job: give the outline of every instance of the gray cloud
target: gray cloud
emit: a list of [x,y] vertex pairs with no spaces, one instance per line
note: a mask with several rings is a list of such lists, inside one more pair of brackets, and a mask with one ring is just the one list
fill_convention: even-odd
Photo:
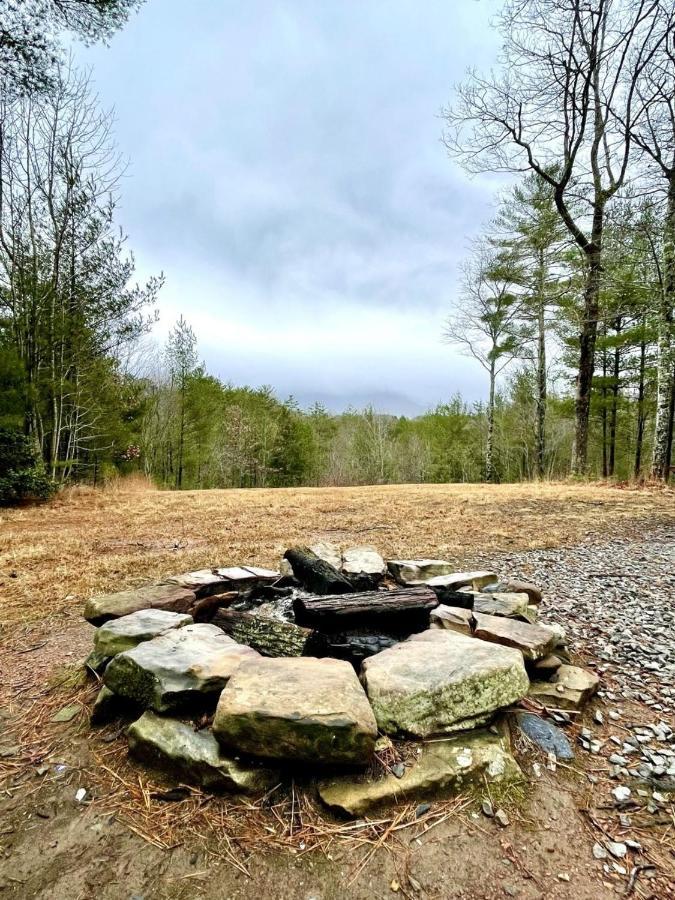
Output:
[[337,0],[280,2],[148,0],[138,16],[106,48],[79,49],[79,58],[91,65],[103,103],[116,106],[119,145],[132,161],[120,213],[143,275],[163,269],[168,279],[161,303],[160,339],[180,312],[192,323],[209,368],[227,381],[274,385],[281,395],[323,399],[333,408],[369,402],[393,412],[417,412],[460,390],[471,400],[485,393],[481,371],[440,341],[442,322],[457,292],[457,269],[470,237],[489,212],[493,185],[487,180],[471,182],[445,157],[438,114],[467,65],[490,63],[497,50],[488,23],[495,3],[395,0],[384,3]]

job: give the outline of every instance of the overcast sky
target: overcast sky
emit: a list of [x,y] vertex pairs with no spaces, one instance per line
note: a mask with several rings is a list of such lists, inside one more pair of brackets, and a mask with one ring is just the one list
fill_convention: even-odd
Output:
[[119,214],[137,259],[139,277],[165,272],[157,337],[160,341],[181,312],[196,331],[200,354],[213,374],[237,384],[271,384],[282,399],[291,393],[305,406],[318,399],[334,410],[370,404],[386,412],[417,414],[459,391],[471,400],[485,395],[484,375],[478,366],[441,342],[443,320],[457,298],[459,265],[471,237],[491,212],[495,182],[469,178],[448,158],[442,144],[440,111],[468,66],[490,66],[497,53],[496,39],[488,24],[497,0],[195,0],[149,0],[108,48],[78,49],[77,59],[91,66],[103,104],[115,107],[118,145],[130,162]]

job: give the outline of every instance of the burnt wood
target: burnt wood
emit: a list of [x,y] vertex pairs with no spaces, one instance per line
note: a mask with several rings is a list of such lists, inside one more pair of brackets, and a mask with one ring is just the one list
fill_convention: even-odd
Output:
[[473,610],[475,598],[472,593],[458,591],[442,586],[430,586],[441,604],[458,608]]
[[344,594],[354,591],[354,585],[332,565],[319,557],[307,547],[294,547],[288,549],[284,555],[290,564],[295,577],[305,589],[319,595]]
[[425,586],[420,586],[389,591],[375,591],[319,597],[297,597],[294,601],[294,614],[298,623],[311,626],[323,631],[333,631],[356,624],[372,624],[387,631],[391,629],[405,629],[412,633],[428,624],[430,611],[440,604],[433,590]]

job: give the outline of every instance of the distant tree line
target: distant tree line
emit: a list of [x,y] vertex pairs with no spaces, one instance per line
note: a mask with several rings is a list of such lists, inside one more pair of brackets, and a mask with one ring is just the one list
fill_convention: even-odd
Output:
[[485,372],[486,402],[470,404],[458,396],[417,418],[384,415],[370,408],[334,414],[319,405],[303,411],[291,398],[282,402],[271,389],[227,385],[205,371],[190,324],[181,317],[159,351],[146,342],[163,276],[136,285],[133,257],[115,220],[122,167],[112,139],[110,116],[101,110],[86,75],[74,69],[61,49],[60,34],[69,31],[87,40],[107,39],[139,4],[133,0],[0,0],[0,422],[0,501],[47,493],[70,480],[97,484],[140,470],[160,485],[177,489],[562,478],[572,473],[595,477],[668,479],[671,468],[675,395],[675,11],[665,0],[506,0],[499,23],[503,40],[502,69],[486,76],[471,72],[447,112],[447,149],[471,172],[510,172],[513,180],[466,257],[461,292],[448,316],[445,337],[475,358]]

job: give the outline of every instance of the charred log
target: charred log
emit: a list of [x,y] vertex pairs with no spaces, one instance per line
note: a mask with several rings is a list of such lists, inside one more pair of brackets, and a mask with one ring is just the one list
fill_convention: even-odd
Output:
[[294,602],[294,611],[297,623],[311,626],[324,631],[337,631],[357,625],[368,625],[388,631],[411,633],[428,626],[430,611],[440,604],[434,592],[425,586],[390,591],[380,591],[321,597],[297,597]]
[[294,547],[287,550],[284,555],[292,567],[294,576],[306,590],[319,595],[344,594],[354,591],[353,584],[333,566],[318,556],[307,547]]

